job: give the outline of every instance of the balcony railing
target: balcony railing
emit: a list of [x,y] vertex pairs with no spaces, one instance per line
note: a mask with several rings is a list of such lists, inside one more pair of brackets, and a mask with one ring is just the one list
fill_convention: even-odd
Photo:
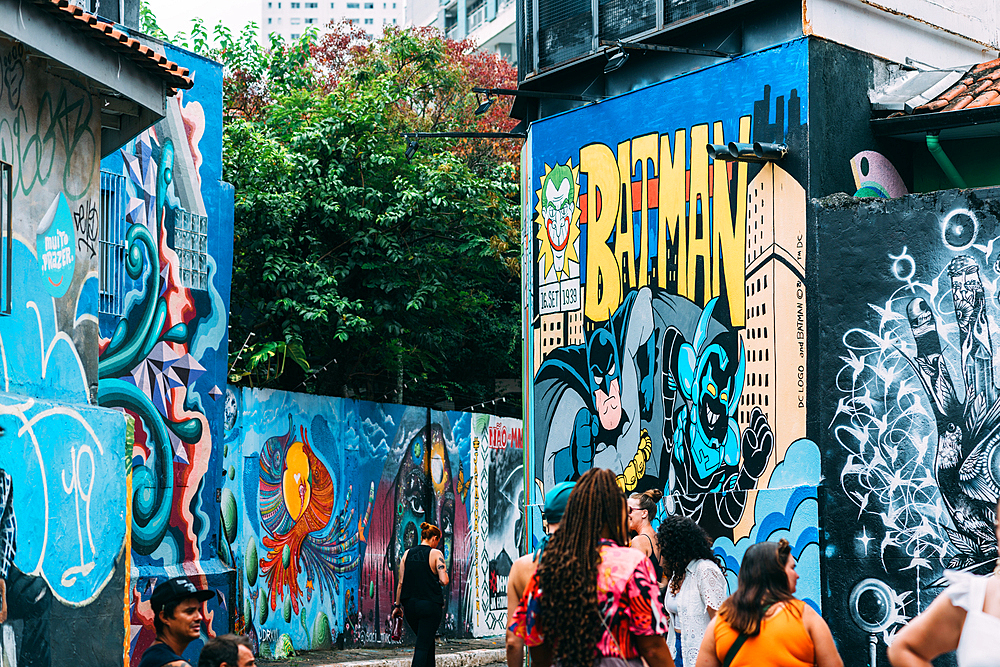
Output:
[[469,13],[467,21],[467,33],[470,33],[480,26],[485,21],[486,15],[486,6],[485,3]]
[[520,79],[525,79],[578,58],[597,53],[601,40],[614,41],[629,41],[638,40],[701,16],[715,13],[756,0],[516,0]]

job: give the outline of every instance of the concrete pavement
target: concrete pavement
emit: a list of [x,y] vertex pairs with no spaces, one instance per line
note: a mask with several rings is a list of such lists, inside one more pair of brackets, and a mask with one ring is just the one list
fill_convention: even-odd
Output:
[[[409,667],[412,657],[412,645],[377,648],[356,648],[339,650],[303,651],[283,660],[257,660],[257,666],[263,667]],[[466,639],[437,639],[435,667],[499,667],[506,662],[504,636],[488,638]]]

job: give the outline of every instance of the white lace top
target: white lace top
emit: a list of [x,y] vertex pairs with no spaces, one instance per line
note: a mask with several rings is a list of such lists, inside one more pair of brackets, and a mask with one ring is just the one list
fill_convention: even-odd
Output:
[[983,611],[988,577],[972,575],[967,573],[946,571],[945,576],[950,584],[945,592],[954,606],[965,609],[967,614],[962,630],[956,654],[958,667],[992,667],[997,665],[996,637],[1000,634],[1000,619]]
[[[717,610],[728,595],[728,584],[717,564],[710,560],[695,560],[688,564],[683,582],[677,595],[673,596],[668,585],[665,595],[665,606],[670,612],[671,629],[680,632],[683,663],[692,666],[696,664],[699,648],[710,619],[707,611],[708,607]],[[673,655],[675,642],[667,641]]]

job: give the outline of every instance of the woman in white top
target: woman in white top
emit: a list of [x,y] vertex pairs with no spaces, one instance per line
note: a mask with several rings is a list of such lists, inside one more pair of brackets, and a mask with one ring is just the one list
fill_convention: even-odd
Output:
[[667,643],[671,648],[676,667],[695,667],[700,645],[707,626],[727,596],[727,582],[713,553],[708,535],[696,522],[687,517],[669,516],[660,524],[657,535],[667,586],[664,597],[664,605],[670,615],[670,630]]
[[[1000,664],[995,642],[1000,633],[1000,578],[995,570],[993,575],[978,576],[962,572],[945,572],[950,585],[929,607],[900,631],[888,649],[888,657],[893,667],[930,667],[933,659],[941,654],[957,650],[958,667],[985,667]],[[1000,544],[1000,529],[996,530]]]

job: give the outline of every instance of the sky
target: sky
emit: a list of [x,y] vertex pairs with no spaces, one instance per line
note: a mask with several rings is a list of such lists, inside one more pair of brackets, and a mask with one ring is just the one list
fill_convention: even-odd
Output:
[[249,21],[261,22],[261,0],[147,0],[160,26],[168,35],[172,36],[181,31],[188,32],[191,27],[191,18],[201,17],[210,29],[220,21],[236,34]]

